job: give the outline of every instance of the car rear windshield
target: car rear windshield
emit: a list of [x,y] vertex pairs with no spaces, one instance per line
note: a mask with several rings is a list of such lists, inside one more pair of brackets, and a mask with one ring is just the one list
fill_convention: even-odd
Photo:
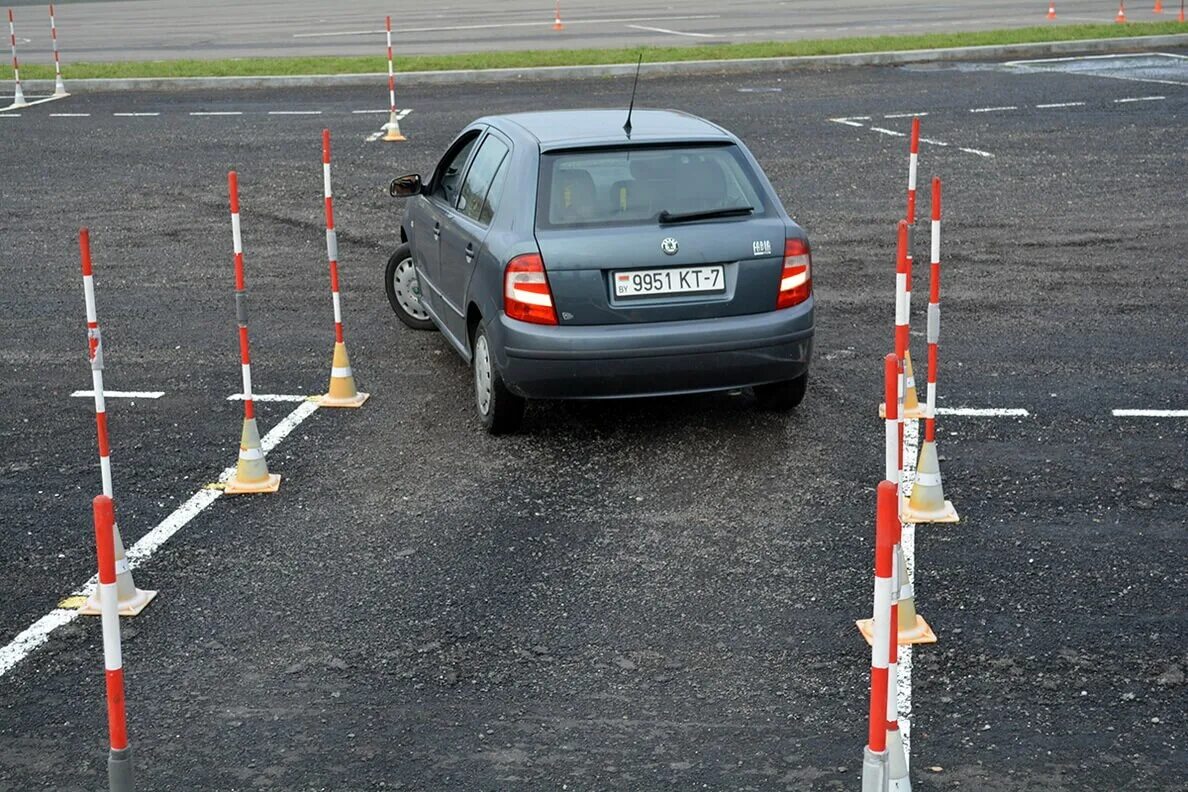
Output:
[[751,207],[757,217],[769,211],[754,173],[736,144],[718,144],[561,151],[542,155],[537,212],[537,227],[557,228],[657,223],[662,212],[677,215]]

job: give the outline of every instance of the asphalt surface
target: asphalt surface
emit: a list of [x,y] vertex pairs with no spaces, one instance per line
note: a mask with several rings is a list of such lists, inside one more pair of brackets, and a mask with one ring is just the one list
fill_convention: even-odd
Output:
[[[142,789],[856,789],[865,730],[869,653],[852,624],[870,610],[873,488],[881,474],[880,361],[891,342],[894,222],[903,210],[906,152],[904,112],[928,112],[921,171],[946,179],[941,406],[1027,408],[1029,418],[944,417],[937,423],[946,487],[963,523],[916,530],[917,603],[941,640],[914,653],[913,777],[916,790],[1180,790],[1188,777],[1185,748],[1188,418],[1113,418],[1113,408],[1188,409],[1184,198],[1187,95],[1182,87],[1064,73],[1017,74],[976,66],[653,80],[640,87],[640,105],[680,107],[726,124],[746,140],[814,245],[819,327],[809,397],[787,418],[759,412],[747,394],[594,404],[533,403],[522,436],[487,438],[472,415],[470,374],[438,334],[407,331],[390,312],[380,282],[401,207],[382,191],[391,175],[428,171],[456,131],[478,114],[540,107],[622,106],[629,86],[608,79],[495,88],[410,88],[405,145],[364,142],[381,121],[371,90],[90,95],[29,109],[0,123],[0,237],[3,315],[0,440],[0,643],[8,643],[95,569],[88,501],[99,490],[91,401],[68,396],[89,384],[75,234],[91,227],[109,389],[166,391],[161,400],[109,400],[117,513],[130,545],[235,459],[241,408],[224,398],[239,388],[225,171],[239,169],[256,391],[296,395],[325,388],[333,339],[320,205],[319,130],[331,127],[347,341],[360,385],[374,394],[362,411],[315,411],[268,458],[284,479],[276,496],[217,499],[136,571],[139,584],[162,591],[141,617],[123,622],[130,730]],[[84,790],[102,786],[106,746],[99,622],[79,618],[0,677],[0,789]],[[260,404],[261,428],[273,427],[294,405]],[[917,285],[913,344],[923,350],[923,287]]]
[[[667,0],[562,0],[563,31],[552,31],[554,4],[546,0],[455,0],[450,3],[395,3],[372,0],[332,3],[321,0],[265,0],[249,3],[221,0],[197,3],[180,0],[101,0],[57,3],[60,45],[67,76],[70,62],[155,59],[384,54],[383,16],[392,14],[397,54],[435,54],[516,49],[550,49],[696,45],[761,41],[982,30],[1048,24],[1043,0],[951,0],[942,4],[920,0],[890,4],[859,0],[736,0],[727,7],[712,0],[685,0],[677,5]],[[40,0],[16,0],[17,27],[23,63],[52,63],[45,6]],[[1118,6],[1113,0],[1059,1],[1056,24],[1113,22]],[[1134,20],[1173,19],[1172,10],[1158,16],[1132,3],[1129,16]]]

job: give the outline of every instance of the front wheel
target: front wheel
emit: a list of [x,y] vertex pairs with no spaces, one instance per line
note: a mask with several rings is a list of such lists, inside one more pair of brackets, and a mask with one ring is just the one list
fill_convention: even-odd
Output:
[[385,276],[385,289],[393,311],[402,322],[411,328],[419,330],[433,330],[434,325],[428,313],[423,307],[420,286],[411,254],[410,247],[407,243],[397,248],[388,261]]
[[803,400],[807,390],[808,372],[806,371],[798,377],[790,380],[755,386],[753,389],[759,405],[763,409],[779,412],[789,411],[797,407]]
[[494,364],[489,342],[485,329],[480,327],[476,330],[473,346],[473,368],[477,411],[486,430],[493,435],[509,434],[515,432],[521,425],[525,409],[525,400],[509,391]]

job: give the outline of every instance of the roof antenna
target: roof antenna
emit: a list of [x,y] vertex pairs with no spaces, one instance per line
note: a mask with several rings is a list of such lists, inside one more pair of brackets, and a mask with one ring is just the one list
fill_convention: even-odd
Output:
[[631,120],[638,83],[642,61],[642,50],[638,59],[631,99],[626,121],[623,127],[627,137],[630,138],[632,130],[632,124]]

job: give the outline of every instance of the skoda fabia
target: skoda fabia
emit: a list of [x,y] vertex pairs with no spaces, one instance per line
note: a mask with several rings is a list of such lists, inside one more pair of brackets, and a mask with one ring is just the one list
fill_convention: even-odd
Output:
[[814,326],[810,247],[804,230],[791,220],[754,157],[737,137],[711,122],[682,112],[650,110],[625,110],[586,110],[524,113],[480,118],[461,132],[426,182],[417,174],[394,179],[391,195],[409,198],[400,229],[401,244],[389,260],[385,278],[388,297],[397,316],[413,329],[438,329],[472,368],[478,416],[491,433],[513,432],[520,424],[527,399],[593,399],[648,396],[752,388],[760,405],[779,410],[793,409],[805,395]]

